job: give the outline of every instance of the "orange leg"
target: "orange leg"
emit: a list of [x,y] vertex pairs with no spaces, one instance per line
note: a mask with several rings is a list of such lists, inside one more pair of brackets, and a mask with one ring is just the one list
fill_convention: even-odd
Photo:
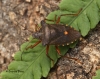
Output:
[[54,20],[44,19],[45,20],[53,22],[56,22],[57,15],[56,14]]
[[33,48],[38,45],[41,41],[37,41],[35,44],[28,47],[25,49],[28,50],[29,48]]
[[[38,45],[41,41],[37,41],[35,44],[25,48],[27,51],[29,48],[33,48]],[[21,59],[22,61],[22,57],[23,51],[21,55]]]
[[59,50],[58,46],[55,46],[56,50],[59,55],[67,58],[78,62],[78,63],[82,64],[82,62],[79,62],[81,61],[76,58],[73,58],[66,56],[61,55],[60,48]]
[[57,47],[59,46],[55,46],[57,53],[61,56],[62,56],[59,48]]
[[54,60],[48,55],[49,48],[49,45],[47,45],[46,48],[46,54],[49,59],[53,61],[54,64]]
[[69,15],[74,16],[78,16],[79,14],[82,10],[82,7],[77,13],[69,14],[64,14],[60,15],[57,19],[57,15],[56,14],[54,20],[45,19],[45,20],[55,22],[57,25],[60,21],[60,18],[63,16]]
[[56,22],[54,20],[50,20],[45,18],[44,20],[51,21],[52,22]]
[[60,18],[63,16],[70,15],[74,16],[78,16],[79,14],[82,10],[82,7],[77,13],[71,14],[63,14],[58,17],[56,21],[56,25],[57,24],[60,22]]
[[76,61],[81,64],[83,63],[78,59],[76,58],[72,58],[67,56],[63,56],[63,57]]

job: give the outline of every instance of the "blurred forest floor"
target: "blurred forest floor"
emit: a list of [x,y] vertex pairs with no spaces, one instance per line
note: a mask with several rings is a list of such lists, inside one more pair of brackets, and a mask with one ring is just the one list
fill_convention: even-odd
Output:
[[[32,33],[36,27],[36,25],[40,23],[49,13],[55,10],[59,9],[58,6],[60,0],[22,0],[0,0],[0,72],[7,69],[8,64],[13,60],[13,57],[16,51],[18,51],[20,46],[23,42],[28,41],[29,37]],[[95,70],[99,68],[100,68],[100,22],[95,29],[90,31],[88,35],[79,42],[75,48],[69,50],[67,54],[65,55],[72,57],[78,58],[79,60],[83,62],[83,64],[81,65],[76,62],[77,61],[70,60],[64,57],[61,57],[58,61],[54,68],[52,68],[47,78],[45,79],[92,79],[92,77],[95,73]]]

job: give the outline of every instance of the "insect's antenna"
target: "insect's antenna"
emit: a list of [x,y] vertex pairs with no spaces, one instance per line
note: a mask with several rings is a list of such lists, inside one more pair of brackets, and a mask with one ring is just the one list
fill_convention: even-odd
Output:
[[36,27],[34,31],[35,32],[36,32],[40,30],[41,26],[40,27],[37,23],[36,26]]

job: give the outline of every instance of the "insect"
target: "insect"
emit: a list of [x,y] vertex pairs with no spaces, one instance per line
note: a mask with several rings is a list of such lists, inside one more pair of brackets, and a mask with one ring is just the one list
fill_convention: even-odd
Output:
[[[33,48],[41,42],[42,42],[42,45],[45,46],[46,46],[46,55],[52,60],[49,56],[48,54],[49,50],[49,45],[55,45],[56,50],[59,55],[61,55],[60,51],[58,47],[60,45],[64,46],[65,45],[70,45],[68,44],[72,43],[81,37],[81,36],[80,32],[79,32],[73,28],[72,27],[60,24],[59,24],[61,16],[72,15],[77,16],[80,12],[82,10],[79,10],[79,12],[75,14],[64,14],[58,17],[56,21],[56,24],[47,24],[44,19],[43,21],[42,19],[41,24],[41,28],[37,31],[33,33],[33,37],[37,39],[39,39],[39,41],[35,43],[35,44],[28,47],[25,49]],[[51,20],[45,19],[49,21]]]

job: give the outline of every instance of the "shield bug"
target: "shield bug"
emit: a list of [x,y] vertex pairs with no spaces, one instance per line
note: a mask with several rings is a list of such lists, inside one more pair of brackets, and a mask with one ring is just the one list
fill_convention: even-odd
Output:
[[[73,28],[72,27],[60,24],[59,24],[61,16],[72,15],[77,16],[80,12],[82,10],[79,10],[79,12],[75,14],[64,14],[58,17],[56,21],[56,24],[47,24],[44,19],[43,21],[42,19],[41,24],[41,28],[37,31],[33,33],[33,37],[37,39],[39,39],[39,41],[35,43],[35,44],[28,47],[25,49],[32,48],[33,48],[41,42],[42,42],[42,45],[45,46],[46,46],[46,55],[52,60],[48,55],[49,47],[49,45],[55,45],[56,50],[59,55],[61,55],[60,52],[59,48],[57,47],[60,45],[65,46],[63,45],[68,45],[81,37],[81,36],[80,32],[79,32]],[[50,21],[52,20],[47,20]],[[56,17],[55,18],[56,20]]]

